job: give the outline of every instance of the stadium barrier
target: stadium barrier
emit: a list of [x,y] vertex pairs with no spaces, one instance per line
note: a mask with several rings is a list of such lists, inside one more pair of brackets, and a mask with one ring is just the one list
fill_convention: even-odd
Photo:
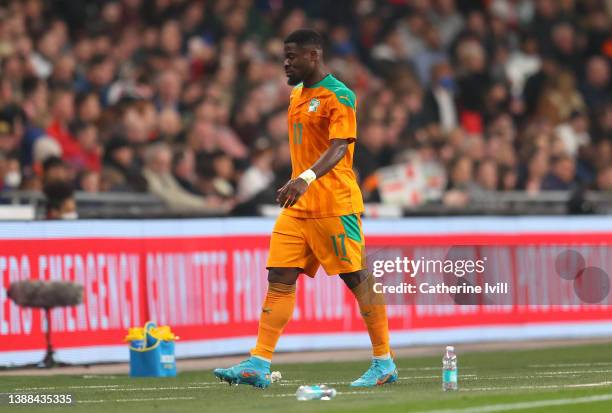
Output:
[[[483,191],[471,195],[470,202],[462,207],[445,205],[439,200],[432,200],[423,204],[403,207],[393,203],[371,203],[366,205],[365,216],[374,218],[385,217],[389,218],[407,216],[460,216],[483,215],[556,215],[579,214],[612,214],[612,193],[600,191],[544,191],[534,194],[523,191]],[[161,199],[149,193],[108,192],[90,193],[76,190],[75,197],[77,202],[79,217],[86,219],[138,219],[223,217],[227,215],[226,211],[209,207],[198,211],[188,210],[174,210],[163,203]],[[0,204],[13,207],[4,213],[0,209],[0,219],[25,220],[44,219],[46,202],[43,194],[38,191],[7,190],[0,192]],[[277,216],[279,209],[278,205],[267,205],[263,204],[252,210],[262,216]]]
[[[39,310],[19,308],[7,298],[6,292],[11,282],[24,279],[73,280],[84,285],[84,303],[76,308],[54,309],[52,319],[57,359],[65,362],[86,363],[128,360],[128,351],[122,340],[128,328],[152,320],[171,327],[181,338],[176,347],[177,358],[245,353],[254,343],[261,303],[267,286],[265,266],[273,218],[221,219],[0,222],[0,366],[40,361],[44,354],[44,318]],[[608,296],[599,304],[574,303],[559,305],[540,293],[545,278],[555,279],[555,258],[548,246],[571,246],[583,253],[589,263],[611,272],[612,216],[587,216],[582,217],[485,217],[413,218],[397,220],[363,220],[368,252],[396,248],[403,254],[426,254],[427,249],[442,245],[481,245],[505,248],[510,261],[505,270],[511,278],[520,279],[522,265],[528,259],[542,276],[520,287],[541,296],[541,301],[510,305],[452,305],[443,300],[419,302],[414,305],[388,305],[393,346],[458,343],[472,341],[534,339],[612,336],[612,299]],[[314,280],[300,277],[294,316],[279,343],[279,351],[369,347],[369,342],[355,302],[343,283],[321,271]]]

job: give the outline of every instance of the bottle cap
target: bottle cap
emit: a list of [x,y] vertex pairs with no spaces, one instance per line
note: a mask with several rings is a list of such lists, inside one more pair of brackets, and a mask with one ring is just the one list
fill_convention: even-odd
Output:
[[454,352],[454,346],[447,346],[446,349],[447,352]]

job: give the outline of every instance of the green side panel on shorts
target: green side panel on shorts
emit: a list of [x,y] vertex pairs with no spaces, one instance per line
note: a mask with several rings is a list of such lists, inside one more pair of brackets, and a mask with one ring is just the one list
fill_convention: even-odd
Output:
[[361,242],[362,238],[361,237],[361,231],[358,220],[357,215],[353,214],[349,215],[345,215],[340,217],[346,234],[348,238],[356,241]]

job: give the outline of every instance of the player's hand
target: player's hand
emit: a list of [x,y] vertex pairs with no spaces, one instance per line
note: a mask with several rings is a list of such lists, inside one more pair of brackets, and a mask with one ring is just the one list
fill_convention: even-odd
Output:
[[276,200],[283,208],[292,206],[298,201],[301,196],[305,193],[308,188],[308,183],[303,179],[298,177],[298,178],[290,180],[281,188],[277,192],[277,196]]

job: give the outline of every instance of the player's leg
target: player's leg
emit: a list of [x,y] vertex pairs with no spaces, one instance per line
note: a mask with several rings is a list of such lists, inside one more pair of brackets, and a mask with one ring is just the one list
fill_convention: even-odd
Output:
[[291,317],[295,303],[295,287],[301,269],[295,268],[270,268],[268,275],[269,287],[262,308],[262,312],[260,316],[256,347],[251,350],[251,357],[232,367],[215,369],[214,373],[216,377],[231,384],[248,384],[256,387],[265,388],[271,384],[270,377],[270,368],[272,356],[283,329]]
[[385,304],[381,294],[376,294],[372,287],[372,279],[365,268],[351,273],[340,274],[340,276],[357,300],[363,320],[366,325],[372,345],[373,357],[370,367],[360,378],[351,383],[351,386],[360,387],[366,387],[391,383],[396,381],[398,377],[398,372],[391,356],[388,326]]
[[355,272],[346,274],[340,274],[340,276],[357,300],[361,314],[368,330],[372,345],[373,357],[386,358],[390,357],[389,335],[387,317],[384,302],[384,297],[380,294],[376,294],[373,289],[371,284],[372,278],[368,277],[368,270],[360,270]]
[[299,219],[282,215],[277,220],[271,239],[267,267],[269,271],[268,276],[268,288],[260,317],[257,342],[251,353],[251,357],[235,366],[225,369],[215,369],[214,374],[220,379],[233,384],[247,384],[263,388],[270,386],[270,367],[272,355],[284,327],[292,316],[295,300],[295,288],[298,277],[301,271],[313,275],[312,268],[316,271],[314,258],[302,235],[301,228],[302,224]]
[[296,268],[270,268],[268,276],[268,290],[263,304],[259,322],[258,335],[256,346],[251,351],[251,356],[256,357],[270,363],[277,343],[284,328],[292,316],[296,298],[296,284],[299,274],[303,270]]
[[308,244],[329,275],[339,274],[354,295],[358,303],[372,343],[374,356],[371,368],[358,380],[353,383],[354,386],[367,386],[388,383],[397,380],[397,372],[391,358],[389,346],[389,336],[386,311],[382,295],[375,294],[370,284],[372,280],[368,276],[365,254],[365,244],[360,217],[355,214],[345,216],[311,219],[305,227]]

